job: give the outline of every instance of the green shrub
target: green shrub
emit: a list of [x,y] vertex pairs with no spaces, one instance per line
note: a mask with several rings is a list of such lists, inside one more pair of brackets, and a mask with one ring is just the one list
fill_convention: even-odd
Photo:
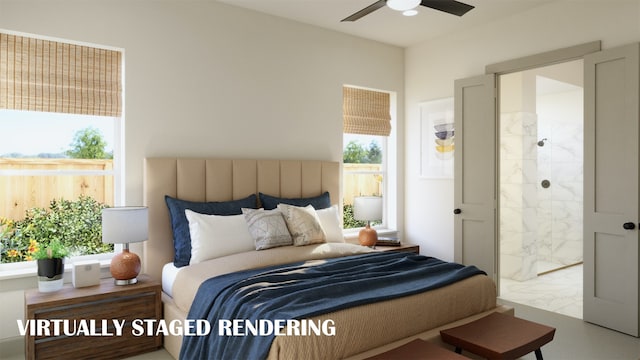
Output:
[[[346,205],[346,203],[343,207],[343,229],[358,228],[365,227],[367,223],[366,221],[356,220],[354,219],[353,210],[353,204]],[[373,226],[381,224],[381,221],[372,221],[370,225]]]
[[39,249],[48,247],[51,241],[58,241],[73,256],[103,253],[113,251],[113,244],[102,244],[101,211],[107,206],[99,203],[89,196],[80,196],[76,202],[62,199],[50,201],[49,209],[39,208],[31,208],[26,211],[26,217],[22,220],[14,221],[7,219],[0,219],[0,250],[2,262],[9,262],[26,261],[35,259],[34,255]]
[[353,210],[353,205],[349,204],[345,204],[344,206],[343,204],[343,218],[344,226],[343,224],[344,229],[357,228],[366,226],[366,221],[362,221],[356,220],[354,219]]

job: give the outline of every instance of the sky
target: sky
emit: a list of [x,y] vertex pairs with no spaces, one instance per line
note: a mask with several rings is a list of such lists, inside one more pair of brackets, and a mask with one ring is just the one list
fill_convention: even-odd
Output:
[[94,116],[89,116],[70,114],[7,110],[0,110],[0,155],[12,153],[20,153],[24,155],[36,155],[42,153],[62,153],[70,149],[74,136],[77,131],[91,126],[99,131],[107,143],[107,152],[113,151],[114,137],[114,118]]
[[382,146],[382,137],[378,136],[365,135],[353,134],[345,133],[343,137],[343,150],[345,150],[347,146],[350,141],[355,141],[364,147],[368,148],[373,139],[380,145],[378,146]]

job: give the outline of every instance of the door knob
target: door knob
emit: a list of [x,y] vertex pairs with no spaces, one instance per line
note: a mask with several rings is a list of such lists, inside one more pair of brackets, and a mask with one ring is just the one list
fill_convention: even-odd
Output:
[[631,222],[627,222],[623,224],[623,228],[626,230],[631,230],[635,229],[635,223]]
[[462,212],[461,209],[457,208],[453,210],[453,213],[456,214],[456,215],[461,213]]

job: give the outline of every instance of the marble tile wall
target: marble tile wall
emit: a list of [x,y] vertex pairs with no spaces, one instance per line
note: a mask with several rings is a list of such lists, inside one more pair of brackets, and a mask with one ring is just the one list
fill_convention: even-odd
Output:
[[548,138],[543,147],[538,147],[538,184],[546,178],[552,185],[546,189],[538,186],[538,254],[540,259],[562,265],[574,264],[582,261],[583,185],[583,130],[582,89],[539,96],[537,105],[539,138]]
[[537,151],[536,147],[537,137],[537,114],[522,112],[501,113],[501,121],[500,181],[501,185],[500,198],[500,266],[501,276],[516,280],[526,280],[537,276],[536,262],[537,258],[537,241],[538,237],[537,208],[538,204],[536,184],[537,180]]
[[[543,96],[538,99],[536,114],[524,112],[501,113],[500,196],[500,271],[502,277],[521,281],[535,278],[538,273],[538,260],[563,266],[582,262],[583,179],[582,118],[582,90],[561,93]],[[551,185],[546,189],[541,186],[542,180],[549,180]],[[536,144],[543,138],[547,139],[542,147]],[[569,102],[577,105],[568,107]]]

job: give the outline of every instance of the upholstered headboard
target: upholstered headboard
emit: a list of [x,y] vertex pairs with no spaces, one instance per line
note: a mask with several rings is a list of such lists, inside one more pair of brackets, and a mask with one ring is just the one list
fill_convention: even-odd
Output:
[[144,205],[149,208],[149,239],[144,244],[143,267],[142,272],[150,275],[160,281],[163,265],[173,261],[174,254],[169,212],[165,200],[165,195],[192,201],[225,201],[243,198],[251,194],[263,193],[280,197],[293,198],[317,196],[328,190],[332,204],[341,203],[340,184],[340,167],[338,162],[305,160],[262,160],[167,158],[146,158],[144,166]]

